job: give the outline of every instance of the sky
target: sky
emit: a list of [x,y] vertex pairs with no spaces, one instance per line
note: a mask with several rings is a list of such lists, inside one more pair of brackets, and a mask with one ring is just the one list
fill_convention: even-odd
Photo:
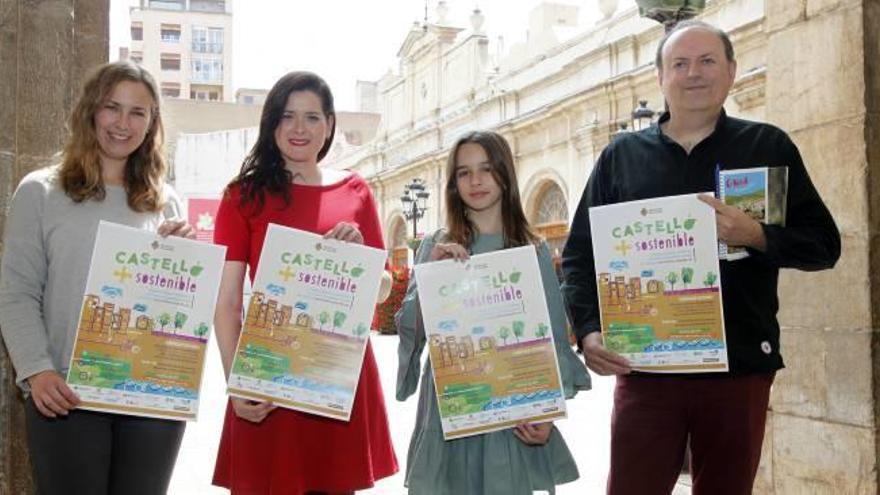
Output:
[[[337,110],[355,110],[355,86],[357,80],[375,81],[390,69],[397,71],[398,62],[396,55],[414,21],[423,22],[425,11],[425,0],[233,0],[233,90],[243,87],[268,89],[282,75],[292,70],[309,70],[317,73],[327,80],[334,92]],[[446,0],[449,8],[448,24],[464,27],[470,27],[469,16],[477,5],[486,17],[483,30],[490,37],[490,53],[495,54],[498,37],[503,36],[505,48],[525,39],[529,13],[541,0]],[[110,27],[110,60],[117,60],[119,47],[130,45],[129,7],[137,5],[137,0],[111,0]],[[559,2],[581,6],[579,21],[584,28],[593,24],[598,16],[596,0],[555,0]],[[435,21],[436,0],[428,0],[428,22]],[[625,0],[620,2],[620,10],[634,2]]]

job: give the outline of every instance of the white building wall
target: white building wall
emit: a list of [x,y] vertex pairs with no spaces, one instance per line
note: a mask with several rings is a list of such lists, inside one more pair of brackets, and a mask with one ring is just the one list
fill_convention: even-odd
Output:
[[175,156],[176,172],[176,189],[181,198],[200,197],[220,198],[226,185],[239,173],[244,158],[256,142],[258,127],[198,134],[179,134]]

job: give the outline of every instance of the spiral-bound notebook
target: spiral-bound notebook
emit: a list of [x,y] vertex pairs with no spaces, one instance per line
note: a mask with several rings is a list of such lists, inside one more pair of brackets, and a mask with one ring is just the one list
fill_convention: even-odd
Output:
[[[720,199],[727,204],[735,206],[740,209],[759,222],[770,225],[785,225],[788,182],[788,167],[759,167],[743,169],[719,170],[718,175],[718,194]],[[730,261],[746,258],[750,255],[745,248],[736,246],[729,246],[719,240],[719,258]]]

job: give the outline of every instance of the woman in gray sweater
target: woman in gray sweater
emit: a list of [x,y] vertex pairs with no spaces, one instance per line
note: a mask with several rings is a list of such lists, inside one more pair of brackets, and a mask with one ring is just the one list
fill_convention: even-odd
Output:
[[26,396],[27,439],[39,489],[42,494],[83,493],[159,494],[166,491],[184,429],[184,422],[143,418],[75,409],[80,400],[65,382],[98,223],[103,220],[170,235],[194,238],[194,230],[180,217],[179,199],[164,181],[166,168],[162,153],[163,130],[156,82],[146,70],[127,61],[100,66],[88,80],[70,117],[68,138],[60,164],[30,173],[22,180],[12,199],[5,226],[0,293],[0,329],[16,372],[16,380]]

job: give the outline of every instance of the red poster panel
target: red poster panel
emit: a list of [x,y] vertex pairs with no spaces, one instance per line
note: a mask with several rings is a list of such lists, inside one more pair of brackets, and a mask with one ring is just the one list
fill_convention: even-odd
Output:
[[187,203],[188,207],[188,222],[196,228],[197,240],[209,242],[213,242],[214,227],[215,223],[216,213],[220,203],[220,199],[208,198],[189,198]]

